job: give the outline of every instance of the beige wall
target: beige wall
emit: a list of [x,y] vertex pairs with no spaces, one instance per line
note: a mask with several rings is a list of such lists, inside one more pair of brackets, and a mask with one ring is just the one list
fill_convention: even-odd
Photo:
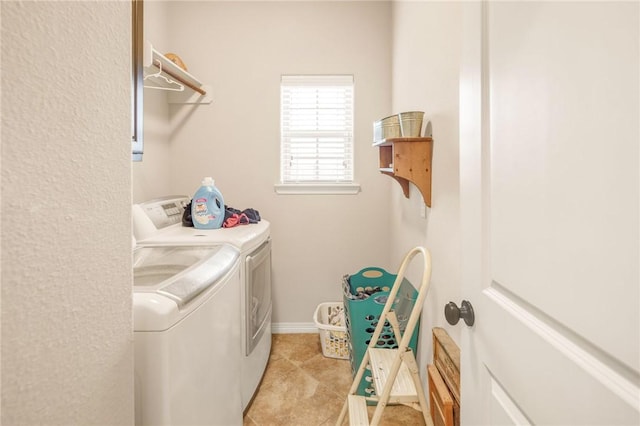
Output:
[[419,364],[423,370],[432,353],[431,330],[434,326],[444,327],[455,340],[459,340],[461,325],[452,327],[447,324],[443,316],[444,305],[450,301],[460,304],[460,281],[459,186],[458,93],[461,20],[461,8],[459,2],[393,2],[393,67],[392,104],[394,112],[417,110],[423,111],[432,124],[434,143],[432,171],[432,208],[428,209],[424,218],[421,214],[422,196],[415,186],[410,185],[410,199],[404,198],[400,186],[394,183],[390,195],[392,260],[398,263],[407,251],[415,245],[423,245],[431,251],[433,263],[431,286],[424,308],[421,329],[421,347]]
[[133,424],[133,344],[131,296],[130,163],[130,5],[126,2],[1,2],[2,19],[2,210],[1,242],[2,246],[2,360],[1,371],[2,405],[1,421],[2,425],[35,424],[81,425],[100,424],[122,425]]
[[[389,267],[389,213],[388,196],[391,180],[378,172],[377,152],[372,146],[372,121],[389,114],[391,98],[391,10],[388,2],[181,2],[166,3],[169,22],[165,46],[157,46],[161,51],[178,53],[195,76],[212,87],[213,101],[211,105],[173,105],[169,106],[171,125],[168,145],[172,183],[160,191],[190,195],[197,189],[203,176],[213,175],[228,205],[241,209],[254,207],[272,224],[273,250],[274,323],[311,323],[313,311],[319,302],[341,300],[340,283],[343,274],[356,272],[363,267],[373,265]],[[355,78],[355,175],[363,190],[359,195],[278,195],[273,190],[279,179],[279,86],[281,74],[353,74]],[[144,175],[147,183],[152,176]]]

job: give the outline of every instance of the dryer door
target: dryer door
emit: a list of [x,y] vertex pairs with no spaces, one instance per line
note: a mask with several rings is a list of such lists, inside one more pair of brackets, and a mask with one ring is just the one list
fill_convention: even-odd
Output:
[[246,309],[246,351],[245,355],[249,356],[265,331],[270,325],[268,320],[272,305],[271,294],[271,240],[269,239],[253,252],[246,257],[246,293],[246,301],[245,305]]

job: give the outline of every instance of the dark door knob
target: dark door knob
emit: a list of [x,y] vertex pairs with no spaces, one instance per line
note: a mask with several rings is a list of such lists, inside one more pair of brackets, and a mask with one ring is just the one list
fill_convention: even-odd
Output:
[[450,302],[446,305],[444,311],[447,322],[452,325],[456,325],[459,321],[461,317],[467,326],[473,326],[475,319],[473,308],[470,302],[464,300],[459,308],[454,302]]

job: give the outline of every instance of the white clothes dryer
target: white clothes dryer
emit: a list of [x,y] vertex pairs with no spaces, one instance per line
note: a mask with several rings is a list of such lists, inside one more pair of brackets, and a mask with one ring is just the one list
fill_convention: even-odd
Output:
[[241,401],[243,410],[248,406],[263,375],[268,361],[271,347],[271,315],[272,311],[271,286],[271,252],[270,225],[268,221],[262,220],[255,224],[239,225],[235,227],[206,230],[182,226],[182,217],[184,210],[191,198],[185,196],[167,196],[133,206],[133,219],[134,235],[138,245],[147,247],[186,246],[193,245],[214,246],[228,243],[240,252],[240,303],[236,305],[240,315],[242,359],[240,373]]
[[241,391],[237,378],[240,373],[241,339],[240,316],[236,307],[240,302],[239,250],[229,245],[201,247],[138,247],[134,249],[134,291],[133,298],[134,326],[135,424],[147,426],[168,425],[242,425]]

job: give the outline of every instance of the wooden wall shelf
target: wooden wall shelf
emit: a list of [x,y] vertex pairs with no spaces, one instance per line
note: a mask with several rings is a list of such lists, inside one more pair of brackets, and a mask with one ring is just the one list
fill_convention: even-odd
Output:
[[405,197],[409,199],[409,182],[413,183],[422,194],[424,201],[427,206],[431,207],[431,171],[433,144],[433,139],[430,137],[416,137],[412,138],[395,138],[387,139],[374,143],[374,147],[379,147],[379,169],[381,173],[393,177],[401,186]]

